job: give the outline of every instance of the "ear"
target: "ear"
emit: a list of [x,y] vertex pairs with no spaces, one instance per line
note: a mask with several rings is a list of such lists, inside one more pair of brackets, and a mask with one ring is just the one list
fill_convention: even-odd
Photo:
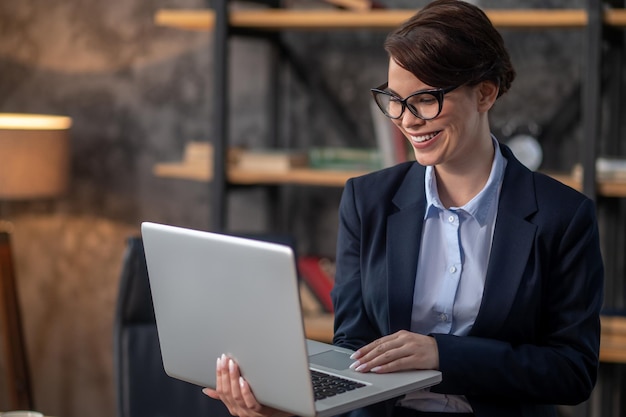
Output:
[[484,81],[477,85],[477,110],[482,113],[486,112],[491,109],[495,102],[498,96],[499,88],[493,81],[487,81]]

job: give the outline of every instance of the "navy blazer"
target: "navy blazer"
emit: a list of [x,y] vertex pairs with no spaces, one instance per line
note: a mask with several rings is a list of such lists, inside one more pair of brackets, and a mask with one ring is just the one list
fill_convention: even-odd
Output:
[[[598,366],[600,327],[599,316],[603,294],[603,268],[594,203],[582,194],[545,175],[530,171],[519,162],[506,145],[499,145],[508,162],[504,176],[482,302],[475,323],[468,336],[462,337],[445,334],[433,334],[438,344],[442,383],[432,388],[434,392],[465,395],[479,417],[556,416],[555,404],[577,404],[589,398],[595,384]],[[340,203],[336,280],[332,294],[335,311],[335,345],[356,349],[382,336],[410,327],[412,303],[425,209],[424,168],[414,161],[349,180],[346,184]],[[361,416],[389,416],[393,402],[389,401],[352,413]]]

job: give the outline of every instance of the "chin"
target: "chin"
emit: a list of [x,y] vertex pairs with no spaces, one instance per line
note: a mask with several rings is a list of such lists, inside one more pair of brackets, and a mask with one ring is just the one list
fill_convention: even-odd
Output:
[[414,150],[413,154],[415,159],[420,165],[425,166],[432,166],[434,165],[438,162],[428,155],[426,155],[422,152],[420,152],[414,149]]

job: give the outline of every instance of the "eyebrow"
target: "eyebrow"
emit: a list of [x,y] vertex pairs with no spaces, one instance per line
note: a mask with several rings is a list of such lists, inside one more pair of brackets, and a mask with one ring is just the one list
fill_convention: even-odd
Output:
[[431,88],[433,87],[417,90],[416,90],[408,94],[407,96],[403,97],[396,92],[395,90],[391,89],[387,86],[385,89],[397,97],[401,99],[406,99],[406,98],[416,94],[419,93],[434,91],[439,90],[439,88]]

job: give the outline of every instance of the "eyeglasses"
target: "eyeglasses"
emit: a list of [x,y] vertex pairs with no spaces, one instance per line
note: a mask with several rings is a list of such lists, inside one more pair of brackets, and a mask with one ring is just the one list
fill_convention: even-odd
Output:
[[444,95],[459,87],[457,86],[443,88],[417,91],[403,99],[388,90],[388,83],[385,83],[378,87],[370,90],[376,103],[383,113],[388,117],[394,119],[399,119],[403,114],[406,107],[415,116],[423,120],[430,120],[436,118],[442,111]]

